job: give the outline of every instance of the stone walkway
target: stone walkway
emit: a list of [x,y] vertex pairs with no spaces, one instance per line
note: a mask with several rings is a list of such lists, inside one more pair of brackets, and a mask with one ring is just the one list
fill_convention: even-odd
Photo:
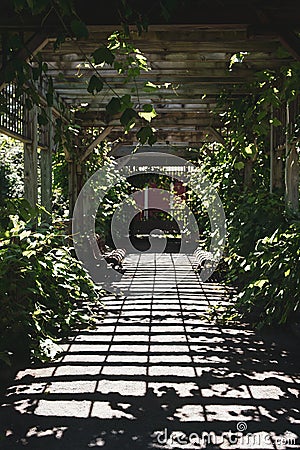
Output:
[[7,437],[0,444],[2,449],[64,449],[81,450],[100,447],[107,449],[226,449],[299,449],[300,421],[299,383],[300,378],[299,355],[297,344],[279,333],[262,335],[245,326],[222,327],[208,322],[203,316],[211,305],[228,301],[228,288],[212,283],[201,284],[191,268],[190,258],[184,255],[164,255],[146,254],[142,256],[134,255],[127,258],[125,284],[130,284],[130,295],[116,299],[113,295],[104,299],[109,311],[103,323],[100,319],[97,328],[71,337],[65,345],[63,356],[56,362],[40,367],[30,368],[19,372],[13,385],[8,389],[0,418]]

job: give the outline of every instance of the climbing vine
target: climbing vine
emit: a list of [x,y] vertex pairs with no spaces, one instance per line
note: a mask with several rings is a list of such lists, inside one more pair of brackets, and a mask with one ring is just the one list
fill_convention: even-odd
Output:
[[[236,286],[239,292],[237,302],[224,310],[221,314],[218,308],[218,318],[227,322],[239,319],[251,320],[259,327],[278,324],[282,325],[298,320],[299,312],[299,279],[296,273],[299,260],[299,211],[287,209],[284,202],[284,187],[269,192],[269,184],[270,150],[270,127],[280,130],[281,142],[298,142],[300,112],[296,111],[292,127],[288,130],[280,117],[279,112],[298,98],[300,93],[299,89],[300,63],[292,63],[277,71],[265,70],[257,73],[254,82],[248,87],[251,94],[237,100],[230,99],[230,93],[222,94],[219,104],[226,105],[223,119],[228,128],[228,133],[224,137],[226,144],[217,149],[204,151],[200,164],[218,189],[226,211],[228,235],[228,241],[224,259],[227,265],[223,275],[227,282]],[[251,161],[251,184],[247,183],[246,174],[246,164]]]
[[[92,54],[86,54],[81,47],[81,42],[89,37],[89,33],[87,27],[78,15],[71,0],[40,1],[12,0],[15,12],[20,15],[24,14],[29,15],[39,21],[42,28],[47,26],[47,22],[54,19],[57,26],[56,38],[53,47],[55,52],[67,39],[73,39],[75,48],[82,57],[83,65],[90,68],[93,73],[90,77],[86,91],[93,95],[99,94],[104,88],[109,90],[113,94],[106,107],[108,119],[113,116],[118,116],[126,134],[138,121],[143,123],[137,134],[138,140],[143,144],[147,143],[151,145],[156,141],[154,128],[149,124],[156,114],[153,104],[135,105],[132,101],[132,94],[139,95],[136,79],[142,72],[150,69],[146,58],[133,43],[128,24],[129,17],[135,17],[135,21],[139,34],[147,29],[140,14],[138,21],[135,15],[135,9],[125,2],[120,2],[120,18],[123,26],[123,30],[113,32]],[[7,32],[2,44],[5,57],[5,83],[16,83],[16,96],[26,95],[25,106],[30,110],[35,105],[39,107],[38,122],[40,127],[46,126],[49,121],[48,112],[43,106],[44,100],[49,107],[56,106],[62,117],[56,119],[56,132],[55,139],[58,146],[67,148],[70,153],[74,148],[72,144],[76,138],[74,131],[74,124],[68,113],[66,106],[54,90],[53,79],[50,74],[48,66],[42,59],[41,54],[33,54],[19,33]],[[134,86],[128,94],[120,97],[100,70],[106,63],[123,76],[125,84],[134,80]],[[0,102],[1,112],[6,113],[5,99],[1,95]],[[46,87],[45,94],[41,94],[40,87],[43,83]],[[20,52],[27,52],[27,58],[19,57]],[[73,105],[73,111],[80,106]],[[61,118],[68,118],[67,123]]]

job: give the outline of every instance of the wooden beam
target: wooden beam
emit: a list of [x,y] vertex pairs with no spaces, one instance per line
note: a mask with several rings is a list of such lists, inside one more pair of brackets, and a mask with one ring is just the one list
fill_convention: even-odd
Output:
[[[168,130],[164,129],[157,129],[155,134],[157,138],[157,142],[166,144],[179,143],[183,145],[187,145],[191,144],[194,145],[198,145],[204,142],[215,142],[215,137],[211,134],[209,129],[195,130],[185,129],[172,130],[174,129]],[[133,129],[127,134],[122,134],[121,130],[117,131],[114,130],[110,135],[109,139],[111,142],[115,141],[119,139],[124,143],[138,143],[136,136],[137,129]]]
[[113,126],[109,126],[103,130],[98,136],[88,147],[80,159],[80,163],[84,162],[87,158],[93,151],[97,145],[98,145],[110,134],[113,129]]
[[5,127],[0,126],[0,133],[2,133],[8,136],[18,140],[24,143],[25,145],[25,143],[29,144],[31,141],[30,139],[26,138],[23,136],[19,135],[19,134],[14,132],[10,130]]
[[220,132],[219,132],[213,127],[209,127],[209,130],[213,137],[215,137],[216,141],[224,145],[225,145],[225,141],[223,137]]
[[[174,111],[166,112],[161,112],[151,121],[151,125],[155,127],[175,128],[176,129],[189,126],[192,127],[196,127],[207,128],[211,126],[216,127],[222,126],[222,122],[220,118],[207,113],[198,113],[194,111],[190,111],[190,112],[179,109],[178,112]],[[115,130],[119,129],[123,131],[123,127],[118,119],[111,120],[107,125],[105,114],[99,114],[99,112],[94,114],[87,114],[86,117],[84,115],[76,116],[77,120],[81,127],[98,126],[112,126]],[[141,119],[136,122],[137,126],[143,126],[144,122]]]

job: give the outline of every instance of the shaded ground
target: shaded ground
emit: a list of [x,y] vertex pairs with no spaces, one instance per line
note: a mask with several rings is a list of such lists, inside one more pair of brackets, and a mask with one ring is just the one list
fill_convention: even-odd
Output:
[[129,449],[133,450],[154,448],[193,449],[198,448],[221,449],[225,448],[278,449],[299,448],[300,422],[299,384],[300,374],[298,343],[287,336],[276,333],[262,336],[246,326],[232,327],[221,327],[208,323],[201,315],[214,303],[228,300],[228,291],[224,286],[211,283],[200,284],[196,275],[192,272],[189,258],[183,255],[165,254],[158,258],[153,254],[128,257],[125,284],[131,284],[131,295],[117,299],[112,296],[106,299],[109,311],[105,321],[95,329],[72,336],[65,345],[65,353],[57,362],[19,372],[14,383],[8,390],[1,412],[1,422],[7,437],[0,442],[0,447],[6,449],[67,449],[78,450],[101,447],[108,449]]

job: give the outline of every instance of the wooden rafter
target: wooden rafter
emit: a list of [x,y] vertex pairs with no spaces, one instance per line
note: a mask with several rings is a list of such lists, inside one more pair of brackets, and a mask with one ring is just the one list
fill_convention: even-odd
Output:
[[300,40],[298,36],[292,31],[287,30],[285,31],[280,33],[279,37],[281,42],[288,50],[294,57],[296,60],[300,61]]
[[225,144],[225,141],[223,137],[219,131],[218,131],[213,127],[209,127],[209,130],[213,137],[214,136],[216,140],[216,141],[222,144]]
[[[48,43],[50,39],[44,34],[44,33],[40,32],[35,34],[26,42],[24,47],[15,53],[13,60],[17,60],[26,61],[32,56],[36,54],[44,48]],[[8,60],[6,67],[1,67],[0,72],[0,92],[4,88],[5,84],[5,72],[7,68],[12,64],[12,60]]]
[[265,29],[265,32],[271,34],[275,34],[278,36],[281,43],[290,53],[296,60],[300,61],[300,40],[296,33],[295,33],[293,28],[299,28],[299,24],[292,27],[290,24],[289,27],[285,27],[274,24],[274,18],[266,13],[264,10],[257,8],[256,11],[257,16],[263,26],[262,30]]
[[109,126],[103,130],[97,137],[88,147],[80,159],[80,163],[84,162],[87,158],[93,151],[97,145],[98,145],[110,134],[113,129],[113,126]]
[[[71,39],[67,40],[54,52],[52,44],[45,45],[41,52],[42,59],[48,64],[49,75],[53,77],[55,91],[71,110],[79,110],[75,115],[75,122],[84,129],[90,127],[101,127],[105,129],[90,147],[86,149],[81,159],[85,160],[100,141],[108,136],[112,142],[124,133],[118,117],[109,120],[106,113],[106,106],[112,96],[122,96],[131,92],[131,100],[137,109],[142,108],[144,104],[153,104],[159,115],[151,122],[157,130],[157,135],[160,142],[195,143],[208,139],[222,141],[222,135],[218,132],[223,126],[220,116],[214,113],[223,111],[218,102],[219,95],[225,90],[231,98],[237,98],[249,93],[248,82],[253,79],[255,72],[268,68],[274,70],[292,62],[292,56],[279,54],[278,50],[283,43],[297,59],[300,59],[300,43],[295,31],[300,27],[300,9],[296,0],[290,0],[286,3],[264,2],[263,6],[257,6],[259,2],[250,0],[245,8],[238,0],[218,2],[218,7],[208,5],[204,8],[195,0],[193,8],[187,8],[178,15],[176,20],[167,24],[150,19],[148,32],[140,35],[132,28],[132,41],[147,57],[151,70],[140,75],[135,82],[124,83],[124,77],[106,63],[97,69],[113,89],[106,89],[93,95],[86,90],[93,70],[85,61],[84,54],[89,55],[101,45],[106,43],[108,35],[116,29],[113,16],[108,20],[105,14],[100,17],[91,14],[86,6],[96,0],[87,0],[83,7],[81,0],[75,0],[79,15],[87,25],[89,30],[89,38],[78,42]],[[232,54],[241,51],[249,52],[243,64],[235,64],[229,71],[229,64]],[[126,142],[136,142],[135,133],[143,125],[140,121],[132,131],[123,137]],[[148,80],[159,86],[158,90],[145,92],[144,85]],[[53,36],[53,24],[49,23],[48,35]],[[138,93],[134,92],[134,87],[138,87]]]

